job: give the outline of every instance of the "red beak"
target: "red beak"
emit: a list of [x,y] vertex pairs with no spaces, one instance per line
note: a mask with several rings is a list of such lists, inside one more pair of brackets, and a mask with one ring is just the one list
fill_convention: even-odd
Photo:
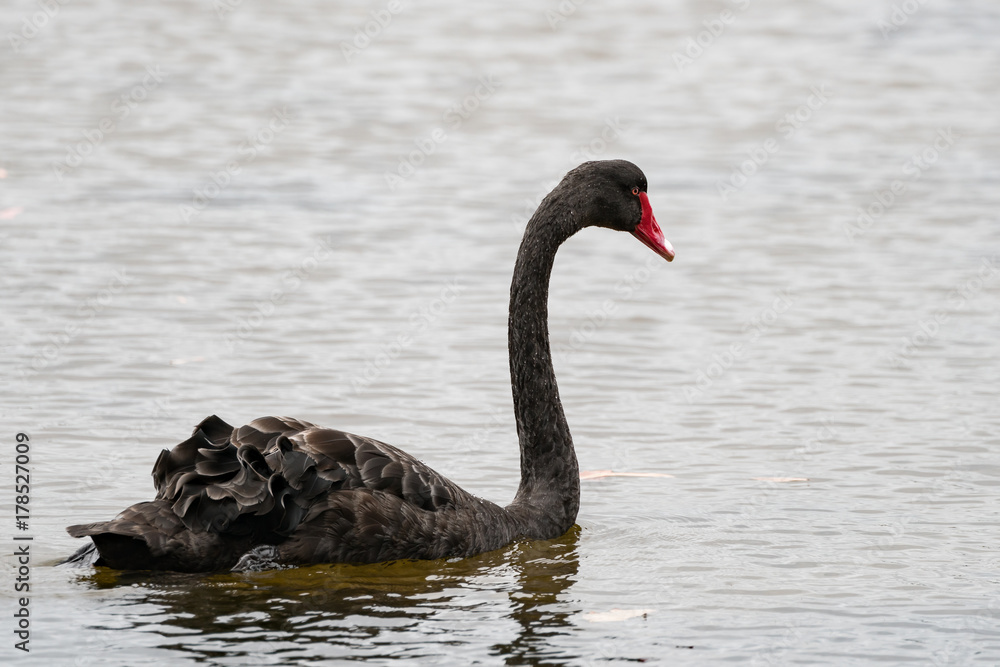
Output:
[[675,252],[671,244],[665,238],[654,216],[645,192],[640,192],[639,196],[642,208],[642,217],[639,225],[631,234],[659,255],[669,261],[674,260]]

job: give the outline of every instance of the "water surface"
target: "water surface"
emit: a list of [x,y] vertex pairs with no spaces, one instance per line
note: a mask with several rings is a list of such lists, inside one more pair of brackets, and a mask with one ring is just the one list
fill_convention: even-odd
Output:
[[[12,648],[14,558],[4,556],[2,657],[19,665],[332,664],[349,660],[412,664],[996,664],[1000,659],[998,565],[1000,290],[1000,11],[989,2],[927,2],[901,20],[890,2],[441,3],[409,2],[358,52],[343,49],[387,4],[174,2],[154,6],[72,0],[24,38],[40,4],[17,1],[0,10],[7,41],[0,51],[0,263],[3,267],[3,503],[13,503],[12,439],[19,430],[31,435],[32,637],[28,656]],[[668,266],[627,235],[589,229],[562,248],[553,276],[550,325],[561,392],[583,469],[666,473],[673,478],[609,478],[584,483],[579,529],[554,542],[521,544],[465,561],[319,567],[254,575],[135,575],[52,567],[77,546],[63,526],[104,519],[153,492],[148,474],[159,450],[181,441],[209,413],[238,424],[266,414],[285,414],[382,439],[412,452],[472,491],[501,503],[514,496],[518,460],[507,372],[506,301],[516,248],[528,214],[563,173],[586,158],[629,158],[647,173],[651,203],[679,257]]]

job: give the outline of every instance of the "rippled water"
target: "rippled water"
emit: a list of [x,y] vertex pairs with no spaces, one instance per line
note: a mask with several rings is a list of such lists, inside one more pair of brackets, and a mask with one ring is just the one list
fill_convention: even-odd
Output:
[[[13,437],[21,430],[31,436],[31,653],[13,649],[14,558],[4,556],[0,657],[21,665],[333,664],[342,659],[419,664],[994,664],[999,663],[1000,305],[1000,11],[990,2],[788,2],[467,3],[174,2],[152,5],[72,0],[6,3],[0,11],[6,39],[0,50],[0,251],[3,285],[3,502],[13,506]],[[464,561],[321,567],[245,576],[124,575],[52,567],[77,546],[62,527],[104,518],[152,493],[148,473],[160,449],[180,441],[208,413],[239,424],[265,414],[286,414],[376,437],[407,449],[478,494],[505,503],[516,489],[517,457],[506,363],[506,295],[515,252],[528,213],[567,169],[590,157],[625,157],[649,177],[651,203],[679,258],[668,266],[628,236],[590,229],[567,244],[557,261],[551,295],[551,327],[561,391],[584,470],[669,473],[673,478],[608,478],[584,483],[579,529],[551,543],[526,543]],[[385,23],[361,50],[344,49],[374,16]],[[0,532],[10,553],[13,517]]]

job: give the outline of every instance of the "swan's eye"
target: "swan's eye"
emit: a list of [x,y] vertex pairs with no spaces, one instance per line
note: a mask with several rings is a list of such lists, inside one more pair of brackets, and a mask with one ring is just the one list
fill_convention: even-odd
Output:
[[634,187],[633,186],[632,193],[634,196],[638,196],[640,192],[640,191],[638,187]]

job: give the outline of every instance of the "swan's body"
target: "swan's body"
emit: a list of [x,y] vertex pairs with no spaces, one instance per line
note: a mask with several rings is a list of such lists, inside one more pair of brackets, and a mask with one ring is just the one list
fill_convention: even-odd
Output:
[[160,455],[153,469],[156,499],[129,507],[112,521],[69,527],[70,535],[93,539],[71,559],[119,569],[218,570],[255,565],[301,565],[326,562],[376,562],[402,558],[426,559],[469,556],[501,547],[519,538],[555,539],[575,523],[580,497],[577,460],[556,385],[547,333],[547,296],[550,271],[558,246],[582,227],[596,225],[631,232],[666,259],[673,259],[673,250],[663,238],[646,200],[646,179],[638,168],[625,161],[588,162],[572,171],[543,201],[529,222],[518,255],[511,288],[509,344],[513,397],[521,454],[521,483],[514,501],[505,508],[472,495],[405,452],[381,442],[287,418],[265,417],[236,429],[212,415],[196,427],[192,437]]

